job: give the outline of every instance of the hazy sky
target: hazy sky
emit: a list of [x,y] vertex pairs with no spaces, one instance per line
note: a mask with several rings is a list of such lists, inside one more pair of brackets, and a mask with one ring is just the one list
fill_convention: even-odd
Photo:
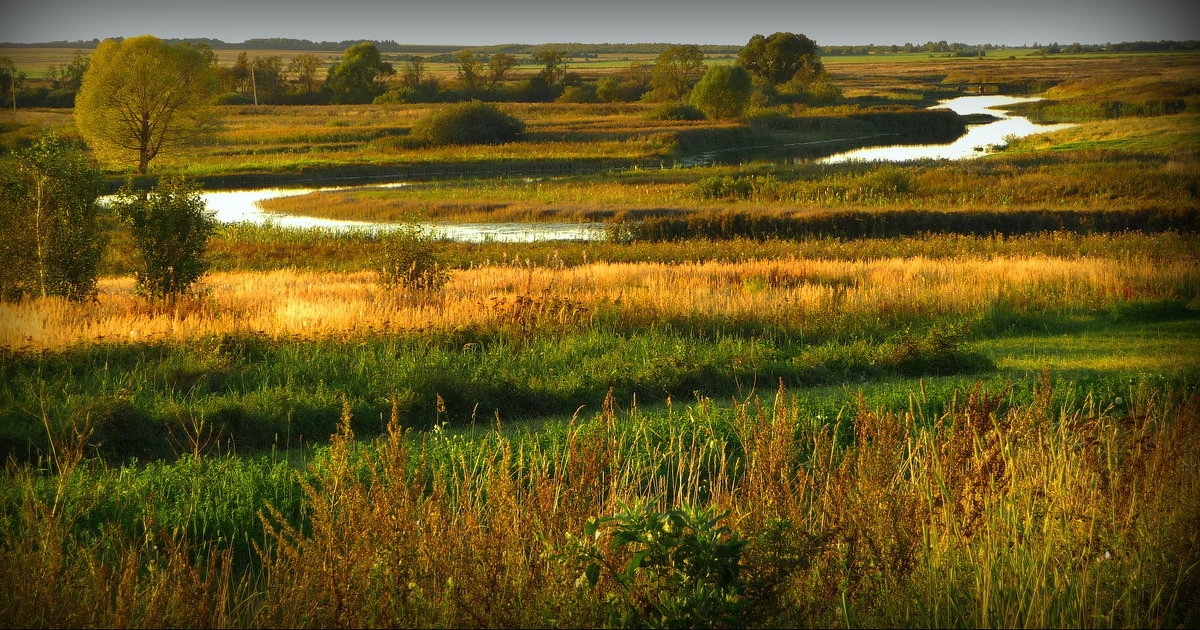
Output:
[[785,31],[804,33],[821,44],[920,43],[931,40],[1008,44],[1059,42],[1098,43],[1135,40],[1200,39],[1200,3],[1195,0],[843,0],[838,1],[780,0],[517,0],[513,1],[463,0],[390,1],[336,0],[261,1],[257,0],[0,0],[0,42],[35,42],[152,34],[162,37],[211,37],[234,42],[256,37],[291,37],[315,40],[388,39],[414,44],[467,44],[571,42],[653,42],[743,44],[752,34]]

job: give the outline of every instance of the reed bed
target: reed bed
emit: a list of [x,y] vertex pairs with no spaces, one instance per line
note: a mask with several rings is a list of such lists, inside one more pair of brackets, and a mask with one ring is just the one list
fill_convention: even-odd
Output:
[[978,312],[997,302],[1012,303],[1025,310],[1103,309],[1123,300],[1195,299],[1199,287],[1196,260],[1178,260],[1152,265],[1143,260],[1089,260],[1031,256],[978,259],[790,260],[685,263],[676,265],[599,263],[556,269],[521,266],[493,266],[457,271],[443,291],[431,295],[388,291],[376,285],[374,273],[328,273],[281,270],[261,273],[227,272],[208,275],[198,296],[167,304],[148,303],[133,294],[132,278],[105,278],[95,303],[81,305],[50,297],[0,306],[0,345],[25,350],[58,349],[81,343],[193,339],[201,336],[252,333],[270,336],[312,338],[392,332],[448,330],[553,322],[575,327],[610,321],[632,328],[691,318],[749,322],[800,330],[821,330],[845,319],[900,312],[914,318]]

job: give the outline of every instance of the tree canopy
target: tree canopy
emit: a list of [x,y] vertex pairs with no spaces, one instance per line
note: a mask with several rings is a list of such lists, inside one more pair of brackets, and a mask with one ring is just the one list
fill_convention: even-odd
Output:
[[150,162],[161,153],[190,141],[211,128],[211,112],[209,108],[216,90],[215,74],[203,52],[189,45],[171,45],[149,35],[120,40],[105,40],[94,52],[76,101],[75,117],[80,132],[98,157],[111,163],[136,165],[137,173],[145,173]]
[[678,100],[685,97],[693,82],[704,74],[704,54],[697,45],[671,45],[659,55],[653,68],[652,83],[661,98]]
[[739,54],[738,62],[751,73],[773,85],[778,85],[794,81],[801,84],[806,83],[820,75],[823,71],[817,44],[804,35],[787,32],[777,32],[768,37],[757,34],[753,36]]
[[332,101],[336,103],[370,103],[377,96],[386,91],[380,79],[395,72],[391,64],[382,60],[379,51],[373,43],[364,42],[345,49],[340,64],[330,68],[327,75],[326,86],[330,93]]

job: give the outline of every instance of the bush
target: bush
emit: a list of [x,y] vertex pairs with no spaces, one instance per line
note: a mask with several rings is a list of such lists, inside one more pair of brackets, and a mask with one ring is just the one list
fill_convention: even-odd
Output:
[[186,293],[207,271],[208,265],[203,256],[209,238],[215,230],[215,222],[205,205],[195,184],[183,178],[162,179],[150,192],[134,192],[128,184],[118,194],[114,207],[129,226],[136,253],[135,272],[136,285],[139,293],[152,299],[174,298]]
[[[578,584],[598,587],[602,573],[606,573],[621,586],[619,592],[606,598],[607,626],[617,628],[659,627],[666,628],[735,627],[740,625],[745,585],[741,575],[741,556],[745,543],[728,526],[716,526],[727,514],[717,514],[715,509],[686,506],[665,512],[654,511],[647,504],[635,503],[613,517],[588,519],[581,539],[569,535],[570,547],[560,558],[584,566]],[[613,561],[620,552],[633,552],[623,569],[618,570]],[[597,542],[607,534],[609,540],[608,553]]]
[[591,103],[596,101],[595,91],[585,86],[566,86],[562,94],[555,101],[559,103]]
[[374,266],[378,274],[378,281],[381,286],[390,290],[399,288],[412,291],[431,292],[440,290],[449,279],[449,273],[437,254],[437,243],[426,230],[414,224],[404,224],[399,229],[381,235],[381,245]]
[[221,105],[253,105],[254,103],[252,96],[239,92],[230,92],[219,95],[216,99],[216,104]]
[[456,104],[439,109],[417,121],[410,134],[415,140],[430,145],[491,144],[509,142],[518,138],[524,132],[524,123],[515,117],[501,111],[493,105],[477,101],[473,101],[466,103]]
[[690,98],[692,104],[704,112],[708,117],[718,119],[735,118],[741,116],[749,103],[754,84],[748,72],[740,66],[718,65],[709,69],[694,88]]
[[650,120],[705,120],[705,114],[693,105],[684,103],[667,103],[657,107],[647,114],[646,118]]

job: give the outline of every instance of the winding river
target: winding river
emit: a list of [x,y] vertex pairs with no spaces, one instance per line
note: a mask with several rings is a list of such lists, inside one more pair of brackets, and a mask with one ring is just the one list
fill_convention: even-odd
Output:
[[[986,95],[960,97],[942,101],[934,108],[948,108],[962,115],[987,114],[996,117],[995,121],[969,126],[966,134],[949,144],[875,146],[837,153],[814,161],[830,164],[854,161],[881,161],[896,162],[930,159],[969,159],[995,152],[995,147],[1006,145],[1010,137],[1021,137],[1068,128],[1071,124],[1041,125],[994,108],[1005,105],[1041,100],[1035,97],[1019,97]],[[270,199],[309,194],[315,192],[370,188],[398,188],[408,186],[407,181],[353,186],[313,188],[271,188],[208,192],[201,194],[218,221],[224,223],[245,222],[291,228],[323,228],[337,230],[375,231],[389,228],[389,223],[324,219],[262,211],[258,202]],[[437,236],[453,240],[476,242],[486,241],[525,242],[541,240],[594,240],[603,236],[602,224],[558,223],[436,223],[426,225]],[[704,161],[684,159],[683,164],[700,163]]]

